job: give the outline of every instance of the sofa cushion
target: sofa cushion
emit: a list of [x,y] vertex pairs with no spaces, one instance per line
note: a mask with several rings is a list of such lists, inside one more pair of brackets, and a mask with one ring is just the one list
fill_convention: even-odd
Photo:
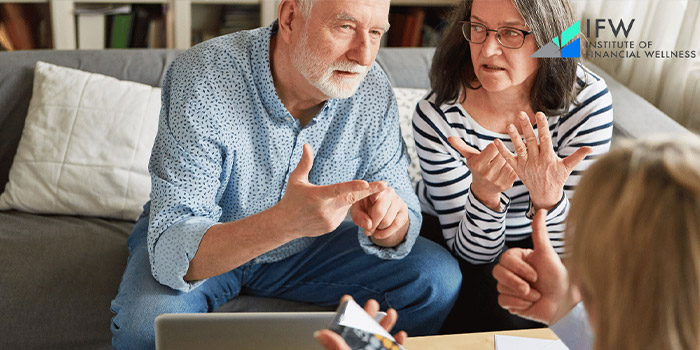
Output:
[[0,319],[0,327],[3,335],[0,339],[0,349],[109,349],[111,336],[110,329],[110,302],[116,295],[122,274],[126,265],[128,253],[126,241],[133,222],[86,217],[38,215],[14,211],[0,212],[0,290],[0,309],[3,315]]
[[412,183],[415,185],[421,177],[421,171],[415,147],[415,143],[413,138],[412,123],[412,118],[417,104],[427,93],[427,89],[403,88],[394,88],[399,114],[399,121],[401,130],[401,134],[406,144],[408,152],[411,162],[408,170]]
[[34,69],[37,61],[42,61],[90,72],[102,74],[124,80],[133,81],[153,86],[160,86],[168,66],[183,50],[163,49],[111,49],[109,50],[29,50],[6,52],[0,52],[0,105],[2,109],[0,116],[0,192],[4,188],[8,180],[9,171],[20,139],[32,92]]
[[157,129],[160,106],[160,89],[139,83],[124,81],[98,74],[37,62],[35,71],[33,93],[22,136],[9,175],[10,180],[0,198],[0,209],[15,209],[36,213],[96,216],[121,219],[135,220],[141,212],[141,207],[148,199],[150,191],[150,177],[147,170],[148,160]]
[[[111,349],[111,338],[110,325],[111,320],[110,303],[116,295],[128,258],[127,239],[134,222],[87,217],[30,214],[13,210],[0,213],[0,297],[0,309],[3,315],[0,319],[0,329],[3,335],[0,339],[0,349],[50,349],[54,350]],[[216,312],[315,311],[332,311],[335,307],[322,307],[309,304],[278,299],[249,296],[241,296],[221,306]]]

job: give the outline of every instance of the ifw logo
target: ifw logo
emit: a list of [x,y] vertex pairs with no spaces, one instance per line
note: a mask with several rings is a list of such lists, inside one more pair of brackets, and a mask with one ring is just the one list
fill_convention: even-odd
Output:
[[565,30],[561,35],[554,38],[546,45],[542,47],[532,55],[529,57],[536,58],[577,58],[581,57],[581,47],[580,38],[578,38],[574,41],[570,43],[569,42],[580,33],[580,21],[578,21]]

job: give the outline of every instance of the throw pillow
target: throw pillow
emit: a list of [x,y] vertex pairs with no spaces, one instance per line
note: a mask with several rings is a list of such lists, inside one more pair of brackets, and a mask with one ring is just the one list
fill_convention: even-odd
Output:
[[136,220],[141,211],[141,206],[148,200],[151,187],[147,165],[157,129],[160,106],[160,89],[138,83],[119,80],[111,77],[58,66],[39,61],[35,67],[33,93],[19,146],[9,173],[9,181],[0,197],[0,209],[14,209],[35,213],[95,216],[129,220]]
[[409,168],[409,176],[414,186],[421,178],[421,172],[413,138],[412,123],[412,119],[417,103],[426,95],[428,91],[424,89],[404,88],[394,88],[399,112],[399,119],[402,136],[406,144],[411,161]]

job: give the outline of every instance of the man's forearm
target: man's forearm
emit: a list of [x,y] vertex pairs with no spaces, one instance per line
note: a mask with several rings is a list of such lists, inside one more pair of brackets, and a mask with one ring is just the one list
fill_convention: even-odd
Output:
[[214,225],[204,234],[194,258],[190,262],[188,271],[184,277],[185,281],[195,281],[219,275],[236,268],[262,254],[278,247],[296,238],[295,234],[286,230],[287,226],[283,224],[281,218],[284,213],[278,213],[278,208],[274,206],[266,210],[246,218],[231,222]]

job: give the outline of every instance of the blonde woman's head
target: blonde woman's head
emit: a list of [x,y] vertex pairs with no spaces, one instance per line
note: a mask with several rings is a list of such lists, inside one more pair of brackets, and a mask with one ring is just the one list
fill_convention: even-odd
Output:
[[580,287],[595,334],[595,349],[700,349],[700,141],[693,138],[680,140],[660,139],[625,143],[600,159],[586,171],[576,191],[567,223],[567,243],[572,251],[567,263],[572,281]]

